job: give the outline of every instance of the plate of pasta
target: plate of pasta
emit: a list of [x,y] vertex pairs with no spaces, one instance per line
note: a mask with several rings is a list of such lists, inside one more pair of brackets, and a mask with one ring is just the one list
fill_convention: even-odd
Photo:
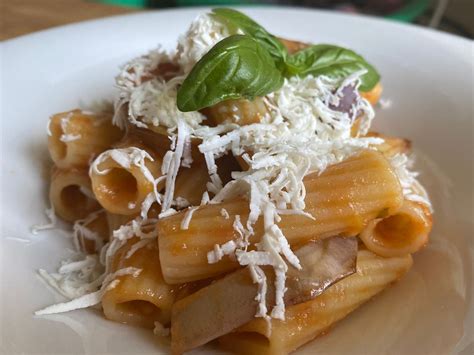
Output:
[[135,353],[342,354],[467,354],[472,348],[472,77],[471,42],[439,32],[373,19],[292,8],[195,9],[152,12],[88,22],[46,31],[3,43],[2,116],[2,258],[2,351],[6,353]]

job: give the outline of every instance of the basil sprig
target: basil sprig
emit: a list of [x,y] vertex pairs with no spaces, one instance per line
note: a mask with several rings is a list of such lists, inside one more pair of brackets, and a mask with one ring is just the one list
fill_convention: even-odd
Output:
[[217,8],[212,10],[212,16],[218,21],[225,25],[230,31],[235,33],[240,29],[243,33],[252,37],[262,46],[267,50],[274,60],[278,67],[282,67],[283,63],[286,61],[288,53],[284,45],[274,36],[268,32],[260,25],[246,15],[236,10],[227,8]]
[[380,81],[380,76],[373,66],[366,62],[363,57],[348,49],[332,45],[324,44],[310,46],[310,47],[301,50],[288,58],[286,67],[285,76],[303,76],[311,75],[315,76],[324,75],[333,78],[344,78],[353,73],[362,70],[366,70],[366,73],[360,77],[361,83],[358,90],[365,91],[369,91]]
[[177,96],[177,104],[179,109],[184,112],[199,110],[225,100],[243,98],[252,99],[258,96],[263,96],[280,88],[283,83],[283,77],[281,71],[277,69],[275,63],[267,50],[260,45],[256,40],[249,36],[243,35],[233,35],[219,42],[196,64],[179,89]]
[[326,44],[314,45],[290,55],[283,44],[274,36],[257,23],[242,13],[232,9],[220,8],[212,10],[212,16],[227,27],[231,33],[235,33],[240,29],[245,35],[233,35],[219,42],[205,55],[199,60],[178,90],[177,101],[178,108],[183,112],[196,111],[225,100],[242,98],[251,99],[258,96],[263,96],[277,90],[282,86],[284,77],[315,75],[325,75],[332,78],[343,78],[363,69],[367,72],[361,76],[360,91],[369,91],[380,81],[380,76],[373,66],[366,62],[363,57],[348,49]]

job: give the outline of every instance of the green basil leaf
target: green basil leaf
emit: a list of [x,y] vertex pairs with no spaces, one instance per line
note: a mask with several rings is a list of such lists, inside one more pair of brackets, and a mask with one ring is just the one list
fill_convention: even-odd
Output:
[[228,27],[230,31],[234,32],[238,29],[257,40],[271,55],[277,64],[277,66],[283,66],[283,64],[286,60],[288,54],[284,45],[274,36],[268,32],[259,24],[244,14],[236,10],[225,8],[217,8],[212,10],[212,14],[214,18]]
[[257,96],[263,96],[280,88],[283,83],[283,77],[266,49],[250,36],[242,35],[233,35],[219,42],[205,55],[198,61],[179,89],[177,95],[177,104],[179,109],[184,112],[199,110],[213,105],[223,100],[243,98],[252,99]]
[[374,67],[365,61],[365,59],[351,50],[332,45],[323,44],[312,46],[299,51],[287,59],[285,75],[290,76],[324,75],[335,78],[343,78],[362,69],[367,70],[367,73],[361,76],[361,84],[359,88],[360,91],[369,91],[380,81],[380,76]]

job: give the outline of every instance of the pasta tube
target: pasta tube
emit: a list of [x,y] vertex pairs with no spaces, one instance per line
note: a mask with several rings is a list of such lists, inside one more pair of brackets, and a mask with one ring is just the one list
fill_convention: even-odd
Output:
[[[131,147],[112,149],[104,152],[93,162],[89,173],[91,178],[93,191],[99,202],[107,211],[115,214],[128,215],[135,215],[141,211],[142,204],[149,194],[155,193],[155,180],[161,175],[161,161],[154,152],[144,146],[139,147],[131,146]],[[159,190],[164,183],[164,180],[156,189]]]
[[110,147],[122,137],[123,133],[120,129],[112,124],[111,117],[107,114],[93,114],[85,113],[80,110],[75,110],[68,112],[60,113],[51,117],[48,129],[48,148],[53,161],[59,167],[64,169],[73,167],[78,168],[87,168],[91,159]]
[[409,254],[401,257],[382,258],[366,250],[358,252],[357,265],[357,273],[350,276],[338,282],[325,291],[321,295],[310,301],[288,307],[284,321],[272,319],[270,333],[265,320],[257,318],[233,332],[220,338],[220,342],[223,347],[245,354],[272,355],[282,355],[287,354],[322,334],[337,322],[346,316],[362,304],[402,277],[410,268],[413,260]]
[[404,204],[397,213],[388,217],[376,219],[370,222],[360,235],[360,238],[368,249],[379,255],[387,257],[400,256],[413,253],[422,248],[428,241],[429,235],[432,225],[432,218],[428,208],[424,205],[413,201],[405,200]]
[[91,190],[91,182],[86,170],[72,169],[61,169],[54,167],[52,171],[49,196],[51,203],[54,208],[56,214],[66,221],[71,222],[84,218],[91,213],[101,208]]
[[[301,215],[283,215],[279,225],[291,246],[304,244],[310,240],[320,239],[337,235],[346,236],[354,236],[361,232],[369,222],[381,214],[392,215],[399,209],[403,202],[402,190],[398,179],[387,160],[379,152],[368,150],[355,155],[343,162],[329,167],[321,175],[311,174],[305,177],[304,181],[306,189],[306,211],[314,216],[315,220]],[[233,226],[237,214],[245,224],[249,212],[248,201],[242,200],[236,200],[203,206],[196,210],[187,230],[182,230],[180,226],[184,212],[162,219],[158,222],[160,257],[164,278],[169,283],[181,283],[215,276],[233,270],[239,266],[236,261],[226,258],[215,264],[207,264],[207,254],[216,244],[220,245],[239,237]],[[263,233],[263,224],[260,219],[253,228],[255,232],[250,241],[256,243]]]
[[175,297],[173,287],[166,284],[163,279],[160,268],[158,248],[154,239],[150,239],[148,244],[135,249],[141,241],[133,238],[115,254],[112,265],[114,272],[129,267],[137,268],[141,270],[138,275],[124,275],[117,278],[120,282],[113,288],[105,292],[102,301],[103,310],[106,318],[117,322],[130,324],[144,327],[153,328],[155,320],[165,326],[170,322],[171,308]]

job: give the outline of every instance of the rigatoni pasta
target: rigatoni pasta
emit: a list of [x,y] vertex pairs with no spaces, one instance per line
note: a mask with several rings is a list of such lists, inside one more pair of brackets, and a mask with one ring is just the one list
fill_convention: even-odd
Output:
[[99,209],[100,206],[92,192],[91,182],[87,170],[73,169],[64,169],[52,168],[50,190],[49,196],[51,203],[55,211],[60,217],[69,222],[84,218],[91,213]]
[[170,320],[172,306],[174,298],[174,287],[166,284],[161,276],[158,250],[156,245],[151,239],[143,246],[136,248],[140,241],[132,238],[128,243],[118,250],[112,262],[112,271],[133,267],[142,271],[137,275],[126,275],[116,278],[121,282],[103,294],[102,305],[106,318],[117,322],[153,328],[155,322],[160,322],[163,326],[167,326]]
[[405,200],[403,205],[398,212],[393,215],[382,218],[375,219],[369,223],[367,227],[360,233],[360,238],[368,249],[379,255],[387,257],[401,256],[413,253],[417,251],[427,244],[432,225],[432,217],[427,207],[417,202]]
[[383,87],[377,70],[352,50],[328,44],[311,44],[279,39],[244,14],[232,9],[216,9],[195,19],[172,53],[158,48],[125,64],[115,81],[119,92],[113,113],[74,111],[53,115],[48,126],[50,154],[54,164],[50,185],[51,210],[71,225],[75,250],[55,274],[40,269],[40,276],[68,300],[36,312],[40,316],[99,305],[108,320],[152,329],[157,336],[171,336],[171,353],[180,354],[214,341],[231,351],[249,354],[286,354],[321,335],[349,313],[402,277],[411,268],[413,255],[428,242],[432,224],[432,209],[428,196],[412,168],[410,141],[369,131]]
[[91,160],[99,154],[110,147],[121,138],[123,134],[121,130],[111,124],[111,119],[110,114],[104,113],[97,114],[76,110],[57,114],[51,117],[48,127],[49,134],[48,141],[48,147],[52,159],[57,166],[64,169],[71,168],[86,168]]
[[158,188],[155,181],[161,174],[161,160],[149,150],[144,149],[131,146],[133,147],[117,148],[103,152],[95,161],[90,170],[90,175],[92,183],[92,188],[100,204],[106,209],[112,213],[126,215],[133,215],[140,212],[142,204],[149,194],[153,194]]

